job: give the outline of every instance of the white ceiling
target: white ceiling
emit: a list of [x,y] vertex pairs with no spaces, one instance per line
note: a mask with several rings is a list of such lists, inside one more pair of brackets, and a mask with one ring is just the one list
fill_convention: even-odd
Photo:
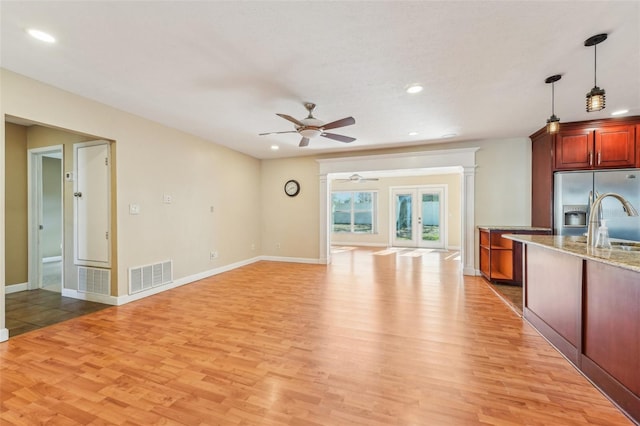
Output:
[[[1,67],[181,130],[261,159],[440,142],[444,134],[457,133],[450,141],[496,138],[526,137],[544,125],[551,112],[551,87],[543,82],[550,75],[563,74],[556,86],[555,112],[563,122],[608,117],[615,109],[630,109],[629,115],[640,115],[640,1],[579,1],[557,2],[527,1],[283,1],[197,1],[1,1]],[[318,136],[307,148],[298,148],[299,134],[257,136],[260,132],[293,130],[293,124],[275,115],[282,112],[298,119],[305,118],[304,101],[317,103],[314,115],[325,123],[353,115],[357,124],[331,131],[358,139],[349,145]],[[583,46],[584,39],[605,31],[610,37],[598,47],[597,84],[607,91],[607,109],[596,113],[585,113],[585,94],[593,87],[594,50]],[[32,26],[55,35],[58,43],[47,45],[30,38],[24,30]],[[413,96],[406,93],[405,87],[420,82],[426,90]],[[280,151],[270,151],[272,143],[280,146]]]

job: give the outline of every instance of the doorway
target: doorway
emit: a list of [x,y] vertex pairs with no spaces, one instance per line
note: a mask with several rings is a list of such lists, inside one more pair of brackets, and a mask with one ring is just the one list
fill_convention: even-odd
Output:
[[28,210],[29,222],[29,290],[41,289],[61,293],[64,281],[63,271],[64,259],[63,234],[63,145],[30,149],[28,156],[28,193],[29,206]]
[[392,188],[391,207],[392,211],[390,225],[391,245],[395,247],[430,248],[436,248],[441,249],[445,247],[446,232],[446,186],[431,186]]

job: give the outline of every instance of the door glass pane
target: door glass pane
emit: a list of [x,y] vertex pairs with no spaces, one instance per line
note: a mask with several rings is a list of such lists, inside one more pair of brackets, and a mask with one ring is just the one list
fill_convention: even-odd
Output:
[[440,241],[440,199],[439,194],[422,194],[422,195],[421,211],[422,209],[422,228],[421,239],[424,241]]
[[401,195],[396,195],[396,238],[400,240],[412,240],[412,196],[409,194],[403,194]]
[[342,193],[337,192],[332,194],[332,231],[337,233],[342,232],[351,232],[351,193],[348,192]]

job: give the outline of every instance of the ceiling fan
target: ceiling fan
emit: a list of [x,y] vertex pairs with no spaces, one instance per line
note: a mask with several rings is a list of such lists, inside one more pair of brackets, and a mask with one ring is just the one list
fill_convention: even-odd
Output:
[[298,120],[288,115],[277,113],[277,115],[295,124],[295,130],[289,131],[273,132],[261,133],[260,136],[273,134],[292,133],[299,133],[302,137],[299,147],[307,147],[311,139],[319,135],[324,137],[342,142],[349,143],[355,141],[355,138],[332,133],[325,132],[325,130],[333,129],[347,126],[355,124],[355,119],[352,117],[348,117],[325,124],[321,121],[313,117],[312,113],[316,105],[313,103],[304,103],[305,108],[308,110],[308,116],[302,120]]
[[336,181],[343,182],[351,182],[358,183],[366,181],[377,181],[380,179],[378,178],[366,178],[356,173],[357,174],[353,174],[347,178],[341,179],[336,179]]

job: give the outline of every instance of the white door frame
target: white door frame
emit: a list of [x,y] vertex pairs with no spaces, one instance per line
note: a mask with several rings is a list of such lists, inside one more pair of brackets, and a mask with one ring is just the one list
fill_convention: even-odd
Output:
[[[448,205],[447,199],[448,195],[447,190],[447,185],[443,184],[430,184],[428,185],[414,185],[390,187],[389,206],[389,246],[424,248],[436,248],[440,249],[448,246],[448,233],[447,229]],[[419,228],[422,222],[421,199],[421,195],[425,193],[437,193],[441,194],[440,201],[440,240],[435,244],[429,241],[422,240]],[[415,198],[415,202],[412,207],[413,223],[413,238],[404,245],[396,241],[396,210],[395,195],[399,193],[411,194]]]
[[[42,250],[40,242],[40,229],[42,222],[42,197],[43,193],[42,182],[42,158],[48,154],[60,154],[62,163],[60,180],[63,211],[61,217],[61,227],[64,237],[64,186],[63,182],[64,160],[64,145],[56,145],[39,148],[29,149],[27,157],[28,162],[27,166],[28,216],[28,290],[34,290],[42,287]],[[62,247],[62,287],[64,287],[64,238],[63,236]]]
[[475,198],[475,154],[479,148],[469,148],[451,149],[381,155],[346,157],[316,160],[319,164],[319,263],[327,264],[331,262],[330,251],[330,237],[331,205],[328,175],[335,173],[351,173],[388,170],[430,170],[444,168],[460,172],[462,177],[461,190],[462,227],[461,232],[462,244],[460,252],[464,275],[476,275],[474,263],[476,249],[475,244],[475,210],[474,206]]

